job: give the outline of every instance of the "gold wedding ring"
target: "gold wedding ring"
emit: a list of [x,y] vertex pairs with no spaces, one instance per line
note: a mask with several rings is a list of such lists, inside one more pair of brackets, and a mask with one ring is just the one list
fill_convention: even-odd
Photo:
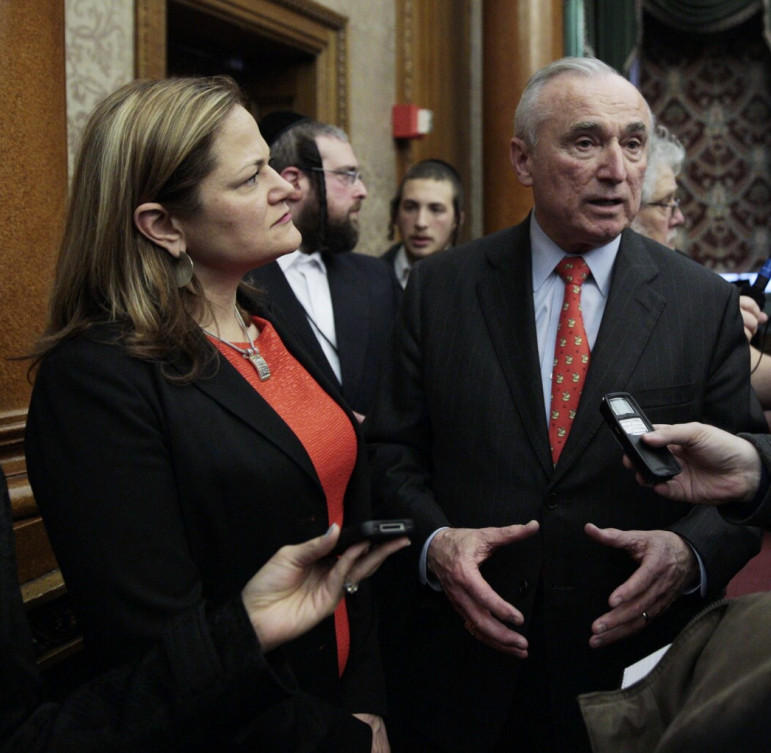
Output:
[[465,620],[464,625],[465,629],[473,636],[475,636],[478,629],[477,625],[469,620]]

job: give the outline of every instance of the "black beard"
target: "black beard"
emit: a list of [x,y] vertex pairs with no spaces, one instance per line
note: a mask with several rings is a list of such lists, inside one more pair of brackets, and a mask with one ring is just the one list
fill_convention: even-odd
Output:
[[323,234],[323,239],[318,226],[319,222],[318,209],[307,207],[305,211],[301,212],[295,223],[301,233],[303,240],[303,246],[308,252],[317,251],[332,253],[344,253],[352,251],[358,242],[359,236],[358,222],[347,216],[341,221],[335,221],[327,220],[327,225]]
[[343,253],[352,251],[355,247],[359,238],[359,231],[358,224],[349,217],[346,217],[343,221],[339,222],[328,221],[324,241],[324,248],[318,249],[331,253]]

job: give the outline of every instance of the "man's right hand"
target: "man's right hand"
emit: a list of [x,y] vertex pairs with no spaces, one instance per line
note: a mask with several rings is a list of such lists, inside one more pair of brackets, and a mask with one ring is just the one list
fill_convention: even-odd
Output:
[[432,540],[427,553],[427,566],[439,581],[454,608],[465,622],[465,626],[473,636],[493,649],[523,658],[527,657],[528,644],[526,638],[506,625],[521,625],[524,620],[523,615],[512,605],[501,598],[482,577],[479,567],[497,548],[527,539],[538,531],[539,525],[535,520],[523,525],[518,524],[497,528],[492,527],[479,529],[449,528],[440,531]]

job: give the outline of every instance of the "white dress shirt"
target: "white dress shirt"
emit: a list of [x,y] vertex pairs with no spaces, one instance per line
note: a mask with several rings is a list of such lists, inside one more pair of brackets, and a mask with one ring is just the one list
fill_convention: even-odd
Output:
[[307,254],[298,250],[278,258],[278,263],[295,295],[305,311],[309,323],[324,353],[340,384],[342,381],[331,295],[328,282],[326,267],[319,251]]
[[[565,284],[554,269],[567,254],[544,233],[533,214],[530,225],[532,260],[533,291],[538,349],[547,426],[549,422],[552,385],[552,373],[557,329],[564,296]],[[607,244],[593,249],[582,255],[592,274],[582,285],[581,302],[584,325],[591,351],[595,343],[608,297],[613,267],[620,243],[620,236]]]
[[399,247],[394,259],[394,269],[398,282],[403,289],[406,287],[408,279],[412,266],[408,258],[404,244]]

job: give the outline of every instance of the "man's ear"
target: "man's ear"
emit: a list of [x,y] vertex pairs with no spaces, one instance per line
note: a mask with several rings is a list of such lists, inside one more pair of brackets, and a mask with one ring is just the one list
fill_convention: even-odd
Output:
[[135,209],[133,217],[134,223],[138,230],[150,241],[163,248],[176,258],[186,249],[184,235],[177,222],[161,204],[154,202],[148,202],[140,205]]
[[300,200],[306,190],[303,179],[307,179],[304,173],[297,167],[290,166],[283,169],[279,175],[292,185],[293,190],[287,198],[290,201],[295,202]]
[[510,140],[510,160],[518,179],[523,186],[532,186],[533,182],[531,170],[531,152],[527,147],[522,139],[515,137]]

